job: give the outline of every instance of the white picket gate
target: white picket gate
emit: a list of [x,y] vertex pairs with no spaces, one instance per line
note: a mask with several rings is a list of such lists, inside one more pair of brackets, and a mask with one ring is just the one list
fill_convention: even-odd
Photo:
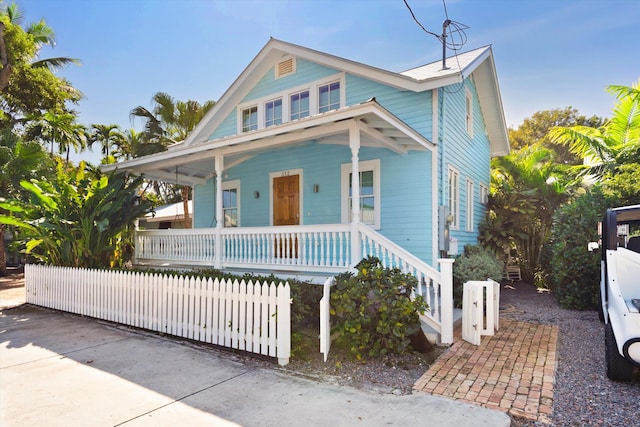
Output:
[[34,265],[26,265],[25,272],[26,302],[31,304],[110,321],[204,342],[278,358],[279,364],[286,365],[289,361],[291,345],[290,287],[288,283],[259,283],[204,279],[186,276],[173,276],[135,272],[113,271]]

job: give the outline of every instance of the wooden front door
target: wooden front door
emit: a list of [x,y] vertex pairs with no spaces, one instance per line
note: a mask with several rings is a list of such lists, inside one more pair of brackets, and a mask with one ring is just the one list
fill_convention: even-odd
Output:
[[[292,175],[273,179],[273,226],[296,225],[300,225],[299,208],[299,175]],[[274,249],[276,257],[281,258],[297,258],[297,237],[293,236],[287,237],[276,239]]]
[[290,225],[299,225],[299,175],[292,175],[273,179],[273,195],[274,199],[273,208],[273,226]]

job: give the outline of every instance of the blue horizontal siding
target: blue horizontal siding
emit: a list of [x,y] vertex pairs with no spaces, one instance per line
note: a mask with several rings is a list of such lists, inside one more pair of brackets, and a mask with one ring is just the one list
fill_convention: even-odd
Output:
[[428,91],[419,93],[401,90],[360,77],[349,74],[346,75],[346,105],[355,105],[367,101],[375,96],[377,102],[428,140],[432,140],[432,96],[431,91]]
[[[303,207],[301,213],[301,224],[308,225],[341,223],[341,175],[342,165],[351,163],[351,152],[347,145],[332,145],[309,142],[304,145],[273,150],[256,156],[230,169],[225,171],[225,180],[240,180],[241,193],[240,210],[240,222],[243,227],[266,226],[270,225],[270,173],[284,170],[303,169],[302,186]],[[431,216],[431,152],[412,152],[408,155],[400,155],[387,150],[362,147],[360,154],[360,161],[380,159],[381,174],[381,233],[426,262],[431,263],[431,227],[433,223]],[[195,186],[195,227],[210,227],[215,225],[215,185],[213,179],[206,184]],[[319,185],[319,192],[313,193],[314,184]],[[253,197],[256,190],[261,194],[259,198]]]
[[[464,82],[464,88],[459,85],[453,85],[440,92],[444,99],[444,125],[443,134],[444,154],[444,177],[445,192],[447,183],[446,176],[447,166],[454,166],[460,173],[460,211],[459,230],[451,230],[451,236],[458,240],[458,249],[460,253],[466,244],[478,244],[478,226],[485,216],[486,208],[481,202],[479,188],[480,184],[489,187],[490,177],[490,143],[486,132],[486,128],[474,81],[468,77]],[[466,216],[466,206],[467,194],[466,181],[469,177],[474,183],[474,223],[472,232],[467,231]],[[465,88],[471,92],[473,100],[473,137],[466,132],[465,111],[466,93]],[[448,197],[445,194],[444,199],[445,204]]]
[[243,99],[240,103],[248,102],[255,99],[258,99],[293,88],[336,74],[338,70],[309,61],[300,58],[296,58],[296,72],[275,80],[275,67],[270,68],[260,80]]

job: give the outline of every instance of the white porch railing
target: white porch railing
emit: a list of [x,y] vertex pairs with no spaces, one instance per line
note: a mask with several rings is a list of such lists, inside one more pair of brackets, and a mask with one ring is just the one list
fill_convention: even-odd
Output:
[[[135,262],[144,264],[209,266],[220,269],[237,268],[335,274],[349,270],[363,257],[374,256],[379,258],[385,267],[396,267],[406,273],[414,275],[418,280],[417,294],[423,295],[430,308],[420,317],[440,335],[442,344],[453,343],[453,304],[452,259],[439,260],[441,272],[435,269],[366,225],[360,223],[356,228],[360,247],[352,248],[352,228],[350,224],[325,224],[327,225],[205,229],[173,230],[146,230],[136,232]],[[215,253],[216,242],[220,238],[221,253]]]
[[172,276],[131,272],[84,269],[36,265],[25,265],[26,302],[32,304],[160,332],[181,337],[278,358],[280,365],[285,365],[289,362],[291,344],[290,333],[290,284],[259,283],[204,279],[185,276]]

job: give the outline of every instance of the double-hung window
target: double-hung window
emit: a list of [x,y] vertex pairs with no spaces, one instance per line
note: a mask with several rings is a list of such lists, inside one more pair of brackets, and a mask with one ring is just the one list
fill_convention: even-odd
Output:
[[454,221],[449,225],[454,229],[459,229],[459,172],[455,169],[450,167],[448,171],[448,201],[450,213]]
[[309,92],[308,90],[304,90],[306,91],[299,92],[290,96],[290,117],[291,121],[310,116]]
[[242,132],[246,132],[258,129],[258,110],[257,106],[252,106],[242,110]]
[[265,103],[265,127],[281,124],[282,122],[282,97],[274,100]]
[[319,86],[318,91],[318,112],[323,113],[332,110],[340,108],[340,82],[336,81],[325,85]]
[[223,188],[222,192],[224,227],[239,227],[239,210],[240,206],[239,201],[240,192],[239,191],[239,180],[223,182]]
[[342,164],[342,222],[347,223],[351,221],[353,202],[359,203],[360,209],[360,221],[375,228],[380,228],[380,160],[372,160],[360,162],[359,167],[359,180],[360,196],[358,201],[353,201],[352,172],[352,164]]

